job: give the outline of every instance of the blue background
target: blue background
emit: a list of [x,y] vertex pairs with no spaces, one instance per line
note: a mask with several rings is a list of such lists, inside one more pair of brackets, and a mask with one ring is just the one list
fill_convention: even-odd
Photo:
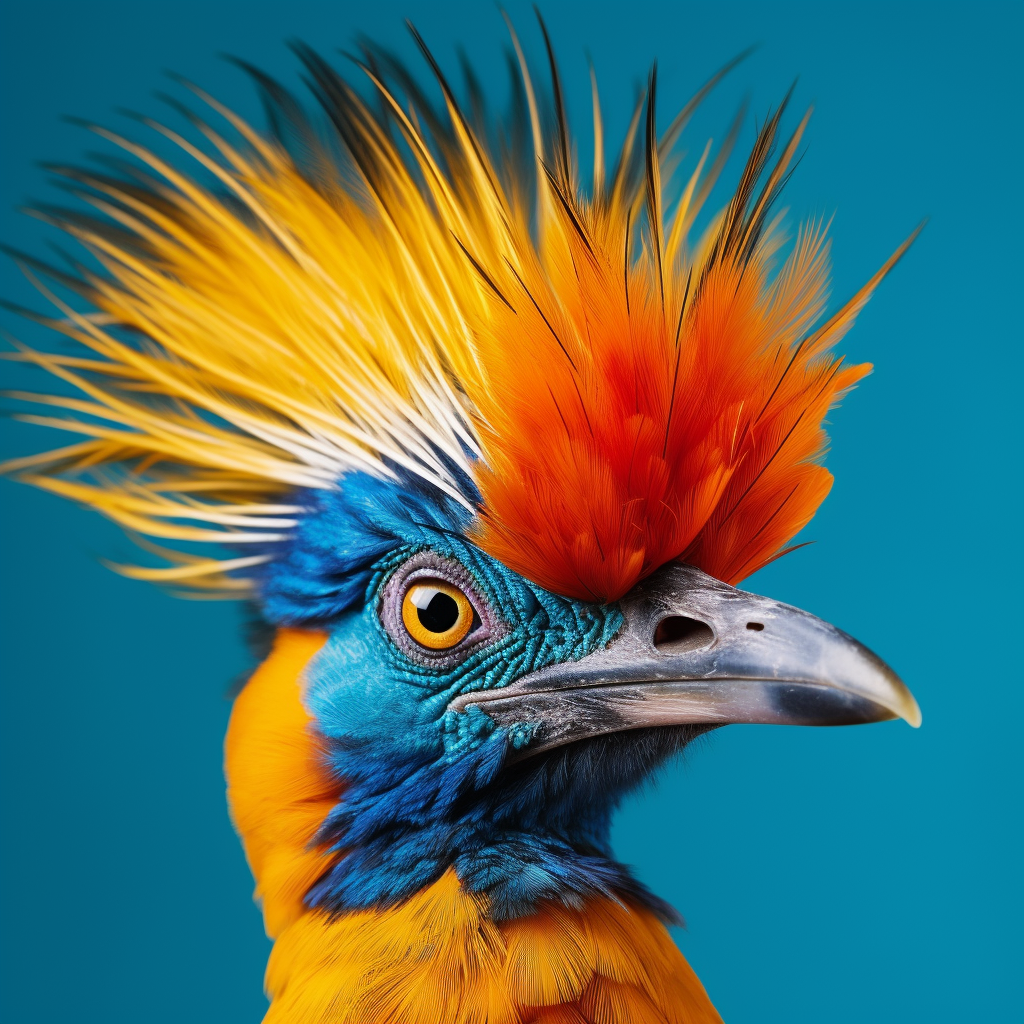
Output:
[[[902,723],[829,730],[734,727],[717,733],[625,808],[615,829],[618,853],[688,917],[679,942],[730,1024],[862,1022],[1008,1022],[1021,1020],[1021,670],[1019,401],[1021,4],[664,4],[634,0],[629,3],[545,3],[585,155],[589,141],[585,49],[597,65],[611,138],[618,138],[651,58],[659,58],[662,123],[714,69],[751,42],[761,46],[709,102],[689,133],[691,151],[721,129],[747,89],[760,118],[799,74],[794,108],[815,103],[807,153],[787,191],[793,217],[834,212],[835,296],[851,294],[924,215],[933,218],[921,239],[875,298],[844,345],[853,357],[873,360],[877,371],[833,415],[835,489],[805,536],[818,542],[762,572],[748,585],[830,619],[880,652],[909,682],[925,712],[919,733]],[[230,681],[249,666],[234,605],[180,601],[109,573],[99,558],[130,559],[132,548],[112,525],[54,498],[0,481],[2,561],[2,1020],[16,1022],[257,1021],[265,1004],[259,990],[268,945],[250,898],[251,880],[225,812],[220,760]],[[295,62],[282,43],[295,35],[324,50],[349,45],[361,30],[413,54],[401,21],[411,16],[450,70],[459,40],[502,94],[504,26],[491,3],[54,3],[6,3],[0,33],[3,241],[44,255],[48,229],[13,210],[29,197],[55,198],[35,160],[75,160],[96,141],[57,118],[68,113],[118,124],[118,105],[157,112],[162,68],[181,71],[247,115],[259,117],[248,83],[215,55],[228,50],[294,83]],[[54,441],[38,429],[5,422],[1,451],[21,455]],[[18,272],[6,264],[0,294],[39,305]],[[509,6],[535,58],[541,48],[528,6]],[[5,326],[26,341],[41,333],[8,315]]]

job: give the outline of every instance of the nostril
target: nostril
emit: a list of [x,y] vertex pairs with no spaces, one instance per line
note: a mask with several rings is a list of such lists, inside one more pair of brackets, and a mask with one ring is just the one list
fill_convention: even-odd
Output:
[[765,628],[763,623],[757,622],[748,622],[746,625],[746,629],[754,631],[761,631]]
[[701,621],[684,616],[668,616],[660,621],[656,628],[653,641],[655,648],[664,653],[679,653],[704,647],[714,641],[714,633],[708,625]]

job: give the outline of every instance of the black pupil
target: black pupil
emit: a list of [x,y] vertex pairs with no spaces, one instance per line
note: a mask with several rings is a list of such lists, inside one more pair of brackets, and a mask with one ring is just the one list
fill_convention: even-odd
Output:
[[456,625],[460,615],[458,603],[450,596],[440,591],[433,591],[432,593],[428,590],[420,600],[426,599],[425,603],[417,602],[417,612],[420,623],[431,632],[440,634],[446,632]]

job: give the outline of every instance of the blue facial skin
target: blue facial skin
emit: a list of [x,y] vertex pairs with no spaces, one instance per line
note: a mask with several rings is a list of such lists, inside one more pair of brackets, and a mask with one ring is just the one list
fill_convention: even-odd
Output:
[[[506,766],[508,752],[527,744],[535,722],[500,729],[479,708],[456,714],[446,708],[461,693],[502,687],[525,674],[554,663],[575,660],[608,643],[623,623],[618,608],[564,599],[539,588],[491,558],[465,539],[472,518],[460,504],[409,477],[392,482],[350,473],[336,491],[305,494],[299,499],[309,510],[291,539],[277,548],[261,582],[262,613],[271,624],[328,630],[329,640],[307,669],[306,704],[329,748],[331,769],[346,786],[342,801],[331,812],[315,839],[340,855],[306,895],[306,904],[334,912],[394,905],[434,881],[453,865],[464,888],[489,895],[492,915],[499,920],[530,914],[543,899],[579,908],[591,896],[625,897],[647,906],[670,922],[678,917],[613,860],[608,839],[611,813],[620,798],[691,737],[681,730],[641,730],[575,743]],[[470,574],[475,590],[500,625],[494,637],[454,664],[443,665],[408,656],[385,628],[380,609],[387,580],[413,556],[424,550],[457,562]]]

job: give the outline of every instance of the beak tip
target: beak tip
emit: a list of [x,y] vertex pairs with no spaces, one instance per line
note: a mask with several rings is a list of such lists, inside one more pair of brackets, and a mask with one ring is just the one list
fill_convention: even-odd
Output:
[[922,723],[922,713],[916,700],[908,690],[904,690],[903,699],[899,701],[899,706],[897,710],[898,716],[914,729],[920,728]]

